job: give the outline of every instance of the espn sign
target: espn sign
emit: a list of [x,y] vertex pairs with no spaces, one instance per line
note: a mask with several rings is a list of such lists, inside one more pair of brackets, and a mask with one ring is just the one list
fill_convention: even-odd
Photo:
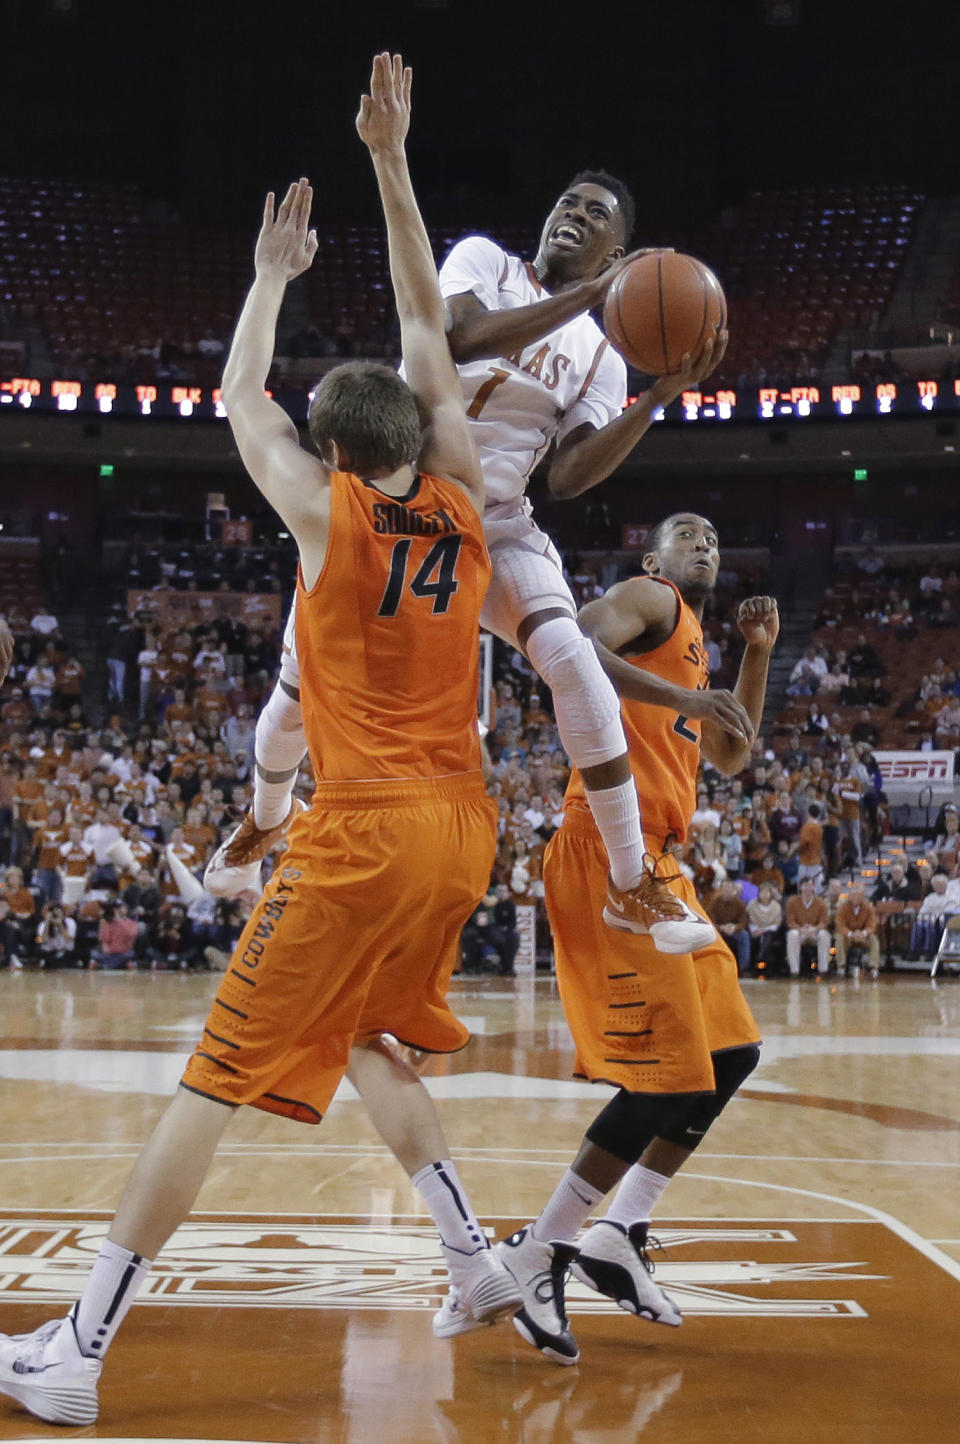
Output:
[[927,789],[940,793],[952,793],[954,784],[954,753],[950,751],[876,751],[874,754],[887,794],[907,794],[916,795]]

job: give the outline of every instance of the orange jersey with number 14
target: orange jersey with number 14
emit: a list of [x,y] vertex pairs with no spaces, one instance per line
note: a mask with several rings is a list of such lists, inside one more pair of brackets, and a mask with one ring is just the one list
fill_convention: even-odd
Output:
[[[640,801],[641,819],[645,835],[661,843],[670,834],[683,841],[696,805],[696,782],[700,759],[701,723],[662,707],[621,698],[621,709],[631,766]],[[664,643],[648,652],[622,652],[625,661],[687,690],[705,690],[709,684],[709,671],[701,624],[674,585],[662,578],[653,578],[673,591],[678,605],[673,633]],[[576,809],[588,809],[581,776],[574,768],[566,791],[565,807]]]
[[308,592],[298,571],[296,629],[305,733],[317,783],[354,780],[427,779],[476,770],[481,764],[477,723],[478,618],[491,570],[479,516],[464,491],[450,481],[419,474],[404,497],[392,497],[347,472],[331,475],[330,529],[326,558],[318,580]]

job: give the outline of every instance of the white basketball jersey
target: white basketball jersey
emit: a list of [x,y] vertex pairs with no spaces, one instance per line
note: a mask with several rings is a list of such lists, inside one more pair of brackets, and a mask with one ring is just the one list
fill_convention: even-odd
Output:
[[[512,356],[469,362],[458,367],[467,412],[473,421],[473,435],[479,450],[486,491],[486,510],[511,502],[515,505],[524,492],[531,473],[555,438],[559,440],[584,422],[600,429],[621,412],[626,402],[626,367],[589,314],[581,314]],[[445,261],[438,276],[444,298],[472,291],[488,311],[512,309],[535,303],[549,295],[539,283],[531,266],[480,235],[458,242]]]

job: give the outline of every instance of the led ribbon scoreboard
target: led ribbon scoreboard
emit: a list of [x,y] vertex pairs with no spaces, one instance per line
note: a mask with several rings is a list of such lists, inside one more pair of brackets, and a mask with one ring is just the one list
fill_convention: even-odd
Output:
[[[960,380],[917,379],[908,381],[857,383],[688,391],[654,418],[659,421],[721,424],[733,421],[771,421],[952,413],[960,413]],[[85,416],[163,417],[186,421],[226,420],[220,389],[168,383],[129,385],[107,381],[35,378],[16,376],[0,380],[0,413],[21,410],[74,413]],[[276,397],[295,422],[306,422],[310,395],[304,391],[280,391]]]

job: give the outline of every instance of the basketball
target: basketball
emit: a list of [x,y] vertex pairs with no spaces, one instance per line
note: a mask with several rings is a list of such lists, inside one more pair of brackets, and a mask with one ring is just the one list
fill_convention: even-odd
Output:
[[630,365],[652,376],[677,373],[686,354],[697,360],[707,342],[726,325],[727,311],[723,290],[716,276],[706,265],[692,256],[663,250],[635,258],[622,269],[608,289],[604,305],[604,328],[613,345]]

